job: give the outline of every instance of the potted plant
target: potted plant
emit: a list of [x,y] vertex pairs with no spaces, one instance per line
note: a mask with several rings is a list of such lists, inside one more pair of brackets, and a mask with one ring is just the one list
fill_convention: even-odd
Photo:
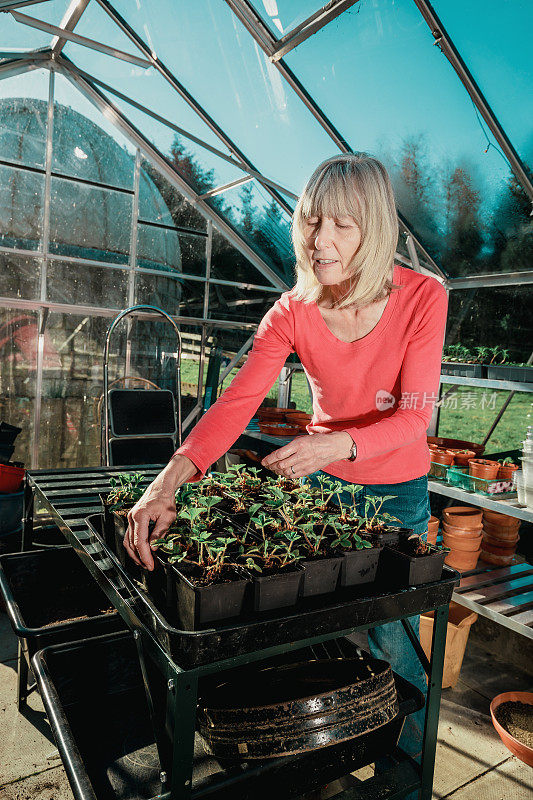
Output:
[[253,579],[253,605],[256,613],[295,605],[299,597],[304,571],[300,563],[302,556],[297,546],[302,537],[294,530],[283,531],[276,539],[269,537],[266,528],[275,524],[275,520],[266,514],[260,513],[251,519],[255,526],[261,530],[262,536],[259,542],[242,546],[242,555],[246,568],[251,572]]
[[101,498],[104,506],[111,513],[114,523],[113,536],[106,534],[106,543],[112,543],[111,547],[117,555],[123,566],[128,566],[132,568],[136,566],[127,555],[123,546],[123,541],[128,525],[127,514],[144,494],[144,489],[142,485],[145,479],[141,473],[122,473],[110,478],[111,489],[107,496]]
[[501,465],[498,470],[497,477],[499,480],[503,480],[512,481],[513,476],[513,472],[519,469],[519,465],[515,464],[512,458],[508,457],[502,459],[498,459],[498,463]]
[[467,468],[470,460],[476,457],[476,453],[472,450],[468,449],[454,449],[450,448],[450,450],[454,455],[454,466],[463,467]]
[[252,577],[236,560],[236,552],[230,549],[237,540],[222,518],[216,520],[223,529],[221,536],[219,531],[208,530],[200,515],[194,515],[184,527],[169,535],[152,543],[153,549],[162,549],[167,556],[167,601],[170,605],[175,604],[179,623],[185,630],[197,630],[206,624],[239,616],[244,611],[246,592]]
[[384,548],[379,565],[379,578],[382,583],[392,586],[411,586],[419,584],[423,584],[440,579],[447,551],[428,544],[418,535],[412,533],[408,535],[401,535],[397,543],[388,545]]
[[457,342],[456,344],[445,347],[442,359],[441,370],[442,374],[449,375],[457,375],[465,377],[477,377],[481,378],[483,375],[482,364],[476,363],[476,359],[467,347]]
[[430,466],[429,475],[433,476],[433,477],[442,479],[446,477],[446,471],[447,467],[452,466],[454,462],[454,455],[453,451],[444,449],[434,449],[430,451]]
[[475,478],[480,478],[489,480],[498,478],[497,477],[500,465],[497,461],[487,459],[478,458],[469,460],[469,475]]
[[338,534],[331,543],[332,550],[342,552],[343,556],[340,573],[339,585],[343,588],[351,586],[373,582],[376,577],[380,552],[382,544],[373,544],[358,534],[356,528],[348,522],[344,523],[339,520],[333,524]]

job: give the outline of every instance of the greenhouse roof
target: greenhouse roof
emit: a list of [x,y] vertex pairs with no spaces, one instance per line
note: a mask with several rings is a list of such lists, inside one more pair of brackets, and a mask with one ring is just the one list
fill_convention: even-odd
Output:
[[[402,230],[397,256],[400,261],[441,276],[452,287],[532,282],[531,253],[533,188],[529,166],[533,156],[529,45],[533,6],[524,0],[498,3],[497,13],[488,14],[486,2],[399,0],[333,0],[325,5],[309,0],[117,0],[54,0],[2,2],[0,22],[0,78],[51,65],[78,93],[64,89],[74,114],[91,100],[111,126],[146,156],[251,262],[277,290],[291,285],[292,263],[289,229],[291,211],[307,177],[321,160],[339,151],[366,151],[381,159],[391,172]],[[261,236],[249,229],[252,212],[261,218]],[[107,165],[108,183],[115,183],[118,165]],[[89,171],[96,162],[92,153],[83,168]],[[0,97],[10,97],[0,80]]]

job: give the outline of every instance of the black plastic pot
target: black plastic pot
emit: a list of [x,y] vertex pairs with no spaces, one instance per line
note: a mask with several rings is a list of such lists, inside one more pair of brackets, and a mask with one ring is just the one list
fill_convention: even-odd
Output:
[[[35,656],[33,665],[42,698],[75,800],[112,800],[116,798],[151,798],[160,794],[159,763],[135,645],[131,633],[100,637],[94,640],[47,648]],[[406,716],[423,707],[424,699],[420,691],[399,676],[394,675],[400,710],[392,721],[367,734],[345,742],[294,757],[264,761],[259,775],[256,766],[239,765],[240,782],[236,784],[227,779],[232,773],[204,752],[201,743],[195,750],[193,772],[194,792],[201,796],[215,796],[221,800],[250,797],[258,800],[287,795],[286,786],[298,787],[298,794],[307,793],[394,750]],[[339,658],[339,651],[336,647],[333,657]]]
[[487,378],[495,380],[506,380],[520,382],[533,382],[533,366],[527,366],[523,367],[508,365],[487,365]]
[[335,591],[338,583],[341,567],[343,560],[343,556],[332,556],[330,557],[315,559],[305,559],[301,563],[304,568],[304,575],[302,591],[302,597],[308,597],[331,593]]
[[365,548],[344,553],[341,566],[340,575],[340,586],[343,588],[356,585],[370,583],[374,581],[376,577],[380,555],[382,549],[381,545],[370,548]]
[[178,623],[183,630],[197,630],[209,623],[240,617],[245,609],[245,603],[247,592],[251,584],[251,577],[246,570],[238,568],[233,569],[236,579],[221,583],[214,583],[208,586],[196,586],[191,579],[196,571],[195,565],[190,565],[180,561],[177,565],[167,564],[167,602],[175,606]]
[[440,580],[442,573],[446,551],[434,549],[427,555],[417,557],[406,555],[393,547],[385,546],[379,560],[378,579],[384,585],[395,587],[404,587],[418,585]]
[[296,605],[304,577],[304,568],[297,564],[289,570],[270,575],[253,575],[253,586],[254,598],[253,603],[255,612],[267,611]]
[[464,377],[483,378],[483,369],[484,365],[480,364],[474,364],[455,362],[441,362],[441,373],[445,375],[455,375]]
[[103,530],[104,540],[107,546],[114,552],[116,552],[115,547],[115,521],[113,513],[110,509],[109,505],[106,504],[107,494],[99,494],[103,517]]
[[133,579],[143,582],[143,577],[144,569],[135,563],[126,550],[124,546],[124,538],[128,525],[127,517],[118,513],[113,510],[112,515],[114,524],[113,535],[113,551],[117,556],[121,564]]

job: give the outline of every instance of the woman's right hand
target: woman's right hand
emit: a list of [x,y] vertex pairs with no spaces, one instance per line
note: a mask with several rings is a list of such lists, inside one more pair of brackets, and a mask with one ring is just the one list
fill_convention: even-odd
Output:
[[[174,457],[148,487],[141,498],[128,513],[128,526],[123,543],[126,550],[135,563],[146,568],[150,571],[154,569],[154,561],[151,550],[150,542],[164,535],[176,518],[175,491],[199,470],[187,457],[179,455]],[[149,525],[151,521],[155,524],[150,532]]]

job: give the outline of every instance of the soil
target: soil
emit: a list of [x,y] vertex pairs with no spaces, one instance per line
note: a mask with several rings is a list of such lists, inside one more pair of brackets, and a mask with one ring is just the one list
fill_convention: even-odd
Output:
[[[184,570],[183,573],[194,586],[199,587],[203,587],[228,583],[244,579],[243,577],[231,567],[223,567],[221,571],[215,578],[208,579],[201,568],[196,565],[190,569]],[[176,564],[177,568],[180,569],[180,565]]]
[[401,537],[399,542],[393,548],[404,554],[413,557],[425,557],[435,551],[429,547],[417,537],[413,538],[409,538]]
[[519,701],[509,701],[503,703],[497,707],[494,713],[497,720],[504,729],[512,736],[520,742],[528,747],[533,748],[533,705],[524,703]]
[[95,616],[112,614],[115,610],[114,606],[97,609],[88,613],[77,616],[70,616],[66,617],[64,611],[60,611],[56,612],[52,611],[50,615],[46,616],[52,616],[52,620],[46,624],[42,625],[43,628],[51,627],[60,623],[67,623],[90,618]]

